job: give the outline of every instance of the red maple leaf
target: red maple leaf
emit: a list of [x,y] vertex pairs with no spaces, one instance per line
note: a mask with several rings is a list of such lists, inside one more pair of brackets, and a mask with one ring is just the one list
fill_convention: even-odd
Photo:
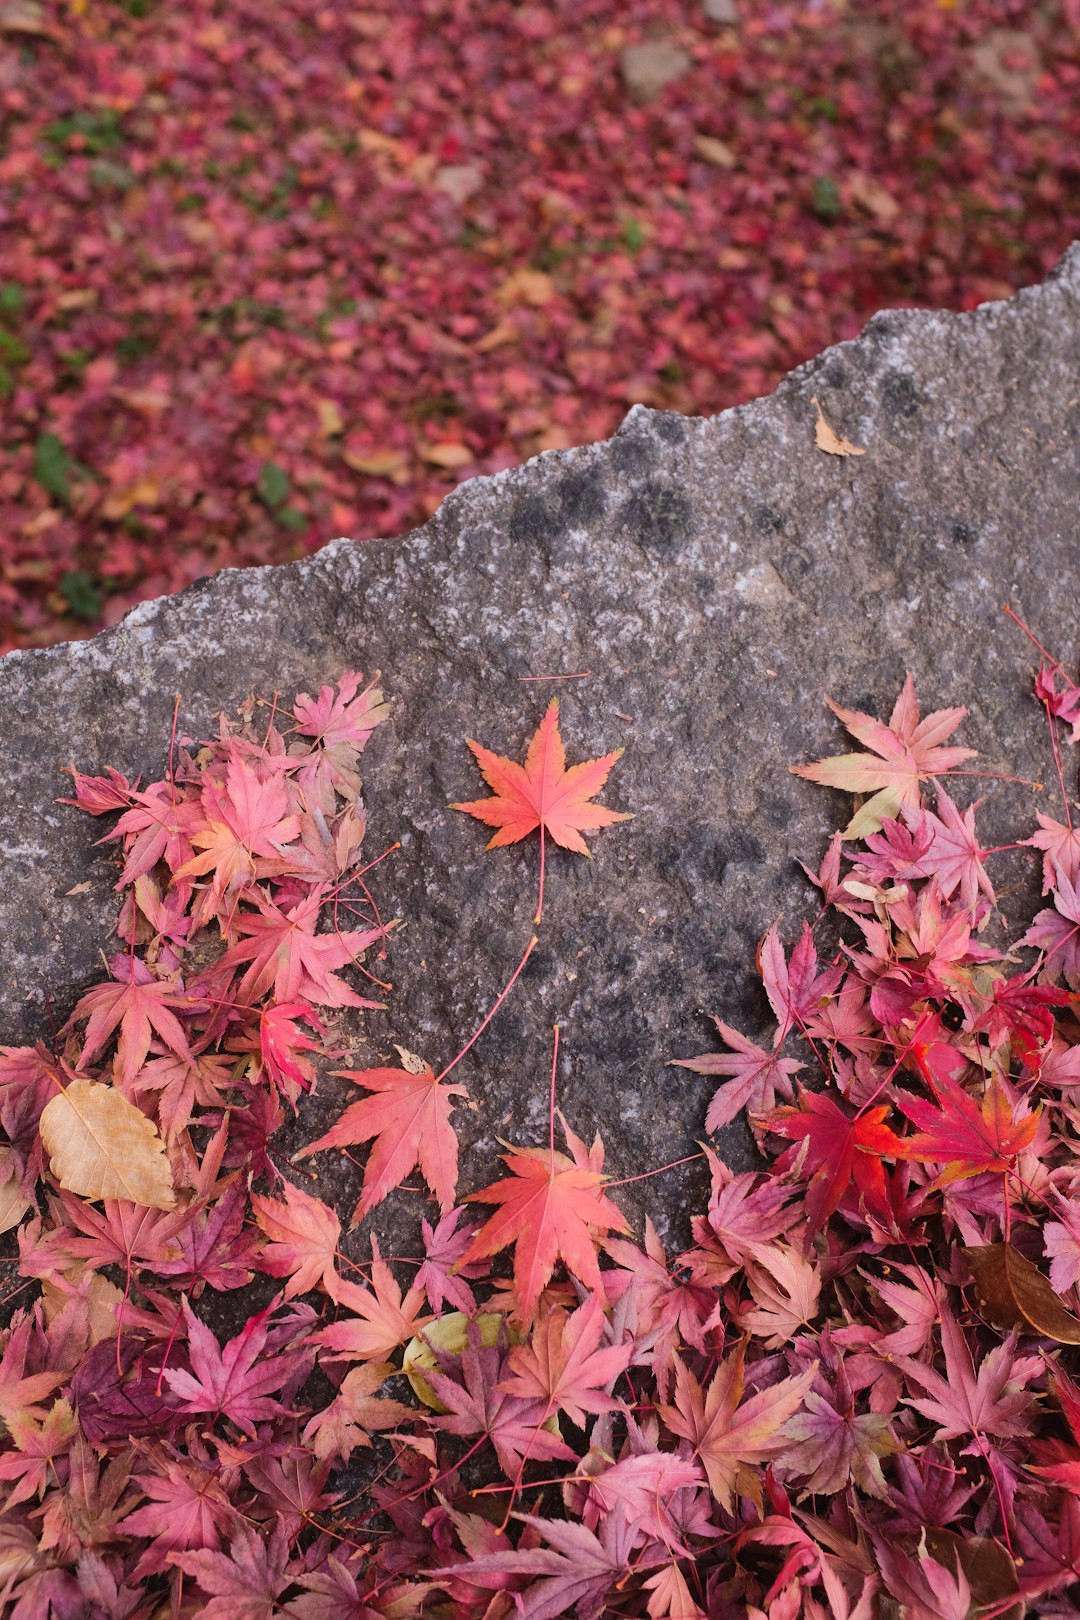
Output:
[[905,1142],[883,1123],[889,1111],[887,1104],[871,1108],[851,1118],[830,1095],[802,1091],[799,1109],[785,1107],[758,1118],[767,1128],[801,1145],[787,1151],[777,1162],[778,1173],[796,1163],[806,1151],[802,1164],[810,1172],[805,1201],[810,1233],[816,1232],[837,1208],[853,1182],[860,1197],[874,1213],[887,1214],[886,1185],[881,1158],[903,1156]]
[[897,1107],[921,1129],[903,1140],[896,1156],[944,1165],[932,1185],[941,1186],[988,1171],[1007,1172],[1014,1167],[1016,1156],[1031,1144],[1038,1128],[1040,1109],[1029,1113],[1025,1103],[1014,1105],[997,1075],[992,1076],[980,1100],[974,1098],[940,1067],[932,1081],[929,1068],[924,1070],[935,1094],[934,1102],[905,1093],[897,1094]]
[[413,1285],[403,1298],[400,1287],[380,1253],[377,1239],[372,1237],[371,1289],[340,1278],[336,1283],[335,1300],[353,1313],[312,1335],[310,1343],[329,1349],[332,1355],[368,1361],[382,1361],[422,1330],[433,1318],[419,1315],[424,1299],[423,1288]]
[[374,1094],[350,1105],[327,1133],[297,1153],[297,1160],[328,1148],[349,1146],[375,1139],[365,1166],[362,1195],[352,1218],[355,1225],[418,1165],[445,1214],[454,1204],[458,1165],[458,1143],[449,1118],[456,1098],[468,1096],[466,1089],[455,1081],[444,1085],[427,1063],[417,1072],[390,1067],[336,1072]]
[[553,698],[528,746],[524,766],[488,750],[469,738],[468,743],[494,796],[487,799],[450,805],[497,829],[486,848],[517,843],[539,827],[542,853],[539,916],[542,910],[543,882],[543,841],[545,832],[560,846],[588,857],[591,853],[581,835],[584,830],[594,830],[630,817],[630,813],[614,811],[590,802],[603,787],[612,766],[624,751],[620,748],[604,756],[566,768],[564,748],[558,726],[558,700]]
[[617,1207],[602,1192],[602,1145],[598,1136],[591,1155],[562,1121],[572,1158],[553,1148],[513,1148],[503,1157],[512,1174],[472,1195],[466,1200],[503,1205],[475,1235],[463,1259],[463,1264],[491,1256],[511,1243],[515,1244],[514,1269],[518,1313],[527,1320],[533,1316],[539,1295],[551,1277],[557,1259],[561,1257],[571,1272],[592,1289],[602,1287],[596,1253],[595,1235],[610,1231],[628,1232],[629,1228]]
[[843,834],[844,839],[860,838],[879,829],[884,819],[896,816],[901,805],[919,806],[920,784],[975,756],[974,749],[940,746],[969,712],[966,708],[952,708],[934,712],[921,721],[910,671],[887,725],[862,712],[845,710],[827,698],[826,702],[844,725],[870,752],[837,755],[811,764],[791,767],[792,772],[814,782],[857,794],[868,793],[873,796],[857,811]]
[[238,1514],[215,1475],[198,1461],[171,1458],[164,1461],[164,1472],[135,1475],[134,1480],[148,1498],[147,1502],[119,1522],[115,1527],[118,1533],[152,1538],[135,1571],[136,1577],[168,1569],[168,1554],[193,1549],[215,1551],[220,1547],[220,1532],[227,1532],[237,1526]]
[[937,1441],[972,1436],[977,1443],[966,1450],[975,1451],[986,1449],[985,1437],[1010,1438],[1030,1431],[1029,1415],[1035,1398],[1023,1386],[1045,1370],[1040,1356],[1015,1357],[1015,1334],[982,1357],[976,1370],[968,1343],[956,1318],[943,1306],[941,1310],[941,1338],[946,1370],[945,1376],[922,1362],[906,1356],[896,1356],[893,1363],[926,1394],[907,1401],[937,1426]]
[[480,1327],[474,1320],[468,1324],[465,1348],[459,1358],[437,1353],[443,1371],[425,1374],[446,1413],[432,1419],[436,1426],[459,1436],[488,1436],[508,1478],[519,1474],[526,1460],[576,1460],[576,1455],[560,1436],[542,1428],[551,1415],[553,1403],[534,1393],[524,1398],[510,1390],[506,1378],[506,1342],[504,1332],[496,1344],[484,1346]]

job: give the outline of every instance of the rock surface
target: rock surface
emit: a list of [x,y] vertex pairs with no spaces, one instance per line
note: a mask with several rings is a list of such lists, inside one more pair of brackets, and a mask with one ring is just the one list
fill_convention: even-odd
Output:
[[[376,874],[382,909],[405,919],[387,965],[395,984],[388,1011],[369,1017],[359,1062],[390,1052],[391,1040],[444,1063],[472,1032],[527,941],[535,900],[537,845],[484,854],[485,829],[445,807],[483,791],[464,737],[518,756],[553,693],[572,760],[625,746],[603,801],[636,817],[594,837],[595,859],[552,856],[543,939],[511,1000],[458,1071],[478,1106],[460,1116],[469,1188],[496,1169],[497,1138],[544,1140],[551,1024],[562,1026],[559,1102],[579,1133],[603,1129],[611,1174],[626,1178],[694,1151],[710,1084],[664,1063],[709,1047],[708,1010],[753,1033],[767,1021],[752,967],[756,940],[782,914],[791,939],[813,899],[793,857],[815,862],[849,803],[788,775],[788,763],[838,751],[842,734],[821,699],[886,713],[910,668],[925,708],[964,701],[973,712],[956,739],[981,749],[984,768],[1037,778],[1051,769],[1028,685],[1032,650],[1000,609],[1007,599],[1067,664],[1077,656],[1080,249],[1045,284],[970,314],[882,313],[857,338],[792,373],[773,396],[705,421],[634,409],[612,441],[542,456],[522,468],[462,485],[424,528],[397,540],[333,543],[308,561],[276,570],[229,572],[139,609],[97,639],[2,660],[0,1040],[45,1036],[96,978],[115,909],[111,852],[92,847],[103,825],[59,804],[65,764],[161,774],[176,692],[194,736],[251,693],[312,691],[347,667],[380,668],[395,711],[364,754],[372,855],[400,837],[402,849]],[[620,1192],[632,1219],[649,1210],[662,1228],[703,1189],[698,1165]],[[988,798],[982,828],[990,845],[1014,837],[1039,804],[1025,788],[972,782]],[[1033,861],[997,856],[1008,910],[1029,905]],[[291,1132],[290,1147],[321,1131],[343,1083],[328,1081]],[[861,457],[831,457],[815,447],[813,395],[837,432],[866,449]],[[359,1171],[327,1154],[321,1190],[351,1209]],[[732,1164],[749,1162],[750,1141],[736,1125],[723,1145]],[[585,680],[522,679],[591,671]]]

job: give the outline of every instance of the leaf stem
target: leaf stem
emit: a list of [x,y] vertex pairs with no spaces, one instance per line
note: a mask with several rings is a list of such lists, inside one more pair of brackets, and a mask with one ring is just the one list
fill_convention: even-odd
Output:
[[519,963],[484,1019],[466,1044],[436,1077],[436,1083],[441,1082],[456,1066],[476,1042],[492,1020],[523,970],[533,950],[539,941],[535,933],[531,938]]

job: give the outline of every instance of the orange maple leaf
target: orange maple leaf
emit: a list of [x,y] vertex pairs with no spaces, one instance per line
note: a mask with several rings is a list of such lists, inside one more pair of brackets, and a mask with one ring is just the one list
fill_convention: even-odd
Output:
[[528,747],[524,765],[496,754],[469,738],[468,743],[495,797],[449,806],[471,815],[497,829],[486,847],[509,845],[523,839],[539,826],[560,846],[586,856],[591,853],[580,834],[585,830],[593,830],[630,817],[630,813],[614,811],[588,802],[602,789],[612,767],[624,751],[620,748],[604,756],[566,768],[565,752],[558,726],[558,699],[552,699]]
[[503,1205],[476,1234],[456,1270],[515,1243],[514,1272],[518,1316],[529,1320],[560,1256],[572,1274],[594,1290],[602,1287],[596,1252],[596,1235],[609,1231],[628,1232],[629,1228],[617,1207],[602,1192],[603,1147],[598,1135],[591,1151],[561,1122],[572,1157],[550,1147],[512,1148],[502,1157],[513,1174],[469,1196],[467,1200]]
[[744,1342],[719,1366],[706,1392],[686,1366],[676,1358],[676,1405],[659,1407],[664,1422],[673,1433],[689,1441],[705,1467],[714,1496],[725,1509],[731,1509],[737,1496],[746,1496],[761,1504],[761,1483],[749,1465],[765,1463],[785,1444],[777,1432],[798,1408],[817,1371],[817,1363],[799,1375],[760,1390],[742,1403]]
[[355,1225],[418,1165],[445,1214],[454,1204],[458,1164],[458,1143],[449,1118],[456,1097],[467,1097],[467,1090],[457,1083],[443,1084],[427,1063],[418,1072],[388,1067],[356,1071],[335,1071],[374,1094],[350,1105],[327,1133],[295,1155],[297,1160],[328,1148],[348,1146],[375,1139],[365,1167],[362,1194],[352,1218]]
[[1024,1103],[1015,1106],[997,1075],[992,1076],[980,1099],[969,1094],[955,1080],[940,1071],[934,1084],[927,1061],[921,1059],[924,1075],[934,1092],[934,1103],[903,1093],[897,1100],[898,1108],[921,1129],[903,1141],[903,1151],[895,1156],[945,1165],[930,1186],[936,1188],[989,1171],[1003,1173],[1014,1169],[1017,1155],[1031,1146],[1039,1126],[1040,1110],[1028,1112]]

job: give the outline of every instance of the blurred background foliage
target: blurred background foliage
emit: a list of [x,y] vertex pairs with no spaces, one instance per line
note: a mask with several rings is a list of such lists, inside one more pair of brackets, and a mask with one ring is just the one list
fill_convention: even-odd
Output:
[[610,433],[633,402],[709,414],[769,390],[784,372],[890,305],[970,307],[1042,278],[1080,229],[1080,0],[524,0],[0,0],[0,647],[31,646],[91,633],[143,598],[175,590],[220,568],[293,559],[339,535],[391,535],[425,519],[457,481]]

